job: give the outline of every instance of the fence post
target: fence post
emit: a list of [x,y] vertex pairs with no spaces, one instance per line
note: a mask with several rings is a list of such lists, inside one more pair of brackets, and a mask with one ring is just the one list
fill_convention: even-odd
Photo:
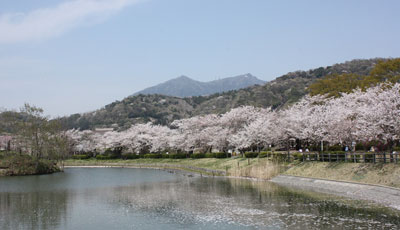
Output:
[[365,164],[366,162],[366,156],[364,152],[363,154],[363,160]]
[[345,161],[347,164],[347,152],[345,152]]
[[386,153],[384,151],[383,155],[384,153],[384,163],[386,163]]
[[373,156],[373,163],[376,163],[376,153],[374,151]]
[[331,161],[331,153],[328,153],[328,157],[330,163]]

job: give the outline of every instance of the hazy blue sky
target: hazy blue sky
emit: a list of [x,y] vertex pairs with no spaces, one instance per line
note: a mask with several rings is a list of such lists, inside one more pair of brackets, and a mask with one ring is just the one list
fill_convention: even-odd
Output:
[[6,0],[0,0],[0,107],[9,109],[20,107],[26,102],[42,107],[52,116],[91,111],[147,87],[182,75],[186,75],[197,80],[206,81],[248,73],[252,74],[264,80],[271,80],[288,72],[324,66],[357,58],[400,57],[400,1],[378,0],[374,1],[358,0],[329,1],[205,0]]

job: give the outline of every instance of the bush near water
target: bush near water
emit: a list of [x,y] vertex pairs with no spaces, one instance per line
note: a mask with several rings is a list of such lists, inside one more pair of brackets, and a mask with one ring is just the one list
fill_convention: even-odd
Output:
[[55,161],[48,160],[46,159],[42,159],[38,160],[28,155],[21,154],[14,154],[6,155],[0,154],[0,176],[26,175],[47,174],[61,171],[60,168],[56,165]]

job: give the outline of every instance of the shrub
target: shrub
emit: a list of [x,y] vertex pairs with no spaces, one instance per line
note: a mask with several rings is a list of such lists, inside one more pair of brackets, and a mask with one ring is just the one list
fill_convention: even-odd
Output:
[[108,155],[109,159],[116,159],[121,158],[121,155],[120,154],[116,154],[112,153],[114,154]]
[[343,151],[327,151],[323,153],[325,154],[329,154],[333,155],[340,154],[344,154],[347,152]]
[[193,155],[192,153],[190,157],[194,159],[196,159],[205,158],[206,156],[205,155],[207,154],[201,153],[194,153]]
[[137,154],[131,153],[127,154],[122,155],[122,158],[125,159],[137,159],[141,157]]
[[362,150],[366,149],[364,148],[368,146],[364,146],[362,143],[357,143],[355,147],[356,151]]
[[95,153],[91,151],[88,151],[87,153],[86,151],[84,155],[86,155],[90,157],[94,157],[95,155]]
[[107,148],[104,153],[103,155],[109,156],[110,159],[115,159],[123,157],[121,155],[121,149],[118,148],[114,149]]
[[160,154],[146,154],[145,153],[144,158],[148,158],[155,159],[160,158],[163,156]]
[[272,156],[272,160],[280,162],[288,160],[287,159],[287,155],[285,152],[284,154],[278,153],[273,153]]
[[321,150],[321,146],[317,145],[312,145],[310,146],[309,147],[310,152],[311,151],[316,151],[314,152],[319,151]]
[[104,153],[104,155],[111,155],[113,152],[113,150],[109,148],[107,148]]
[[246,158],[256,158],[259,154],[256,152],[246,152],[245,155]]
[[82,160],[85,159],[89,159],[90,157],[90,156],[82,154],[83,155],[74,155],[73,154],[72,159]]
[[49,161],[45,161],[41,160],[42,161],[39,161],[36,167],[36,174],[44,174],[56,171],[59,171],[53,168],[56,167],[55,163],[53,163]]
[[367,153],[365,154],[365,158],[364,158],[366,163],[373,163],[374,161],[374,154],[372,153]]
[[215,153],[215,158],[227,158],[231,157],[231,154],[229,153],[217,152],[219,153]]
[[108,155],[97,155],[96,158],[98,160],[108,160],[112,158]]
[[294,160],[303,160],[303,154],[301,153],[295,153],[291,154],[291,158],[292,156]]
[[307,160],[315,161],[318,160],[318,154],[320,153],[315,153],[305,152],[307,153],[303,153],[304,159]]
[[205,158],[215,158],[215,153],[206,153],[205,156]]
[[258,155],[259,158],[263,158],[268,157],[272,155],[272,152],[260,152]]
[[173,154],[169,154],[169,158],[172,159],[182,159],[187,158],[186,154],[184,153],[177,153]]
[[333,151],[342,151],[343,149],[343,147],[339,145],[332,145],[334,146],[329,146],[328,149],[328,151],[332,152]]

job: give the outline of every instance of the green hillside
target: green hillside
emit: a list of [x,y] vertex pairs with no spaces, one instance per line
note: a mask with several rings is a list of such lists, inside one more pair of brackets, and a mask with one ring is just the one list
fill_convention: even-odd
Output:
[[345,73],[341,74],[335,73],[327,76],[318,80],[309,86],[309,91],[311,95],[318,95],[316,94],[326,95],[330,97],[336,97],[340,96],[340,93],[351,93],[354,89],[359,88],[363,90],[370,87],[383,82],[390,82],[394,83],[400,81],[400,58],[384,61],[380,61],[368,74],[352,73]]

